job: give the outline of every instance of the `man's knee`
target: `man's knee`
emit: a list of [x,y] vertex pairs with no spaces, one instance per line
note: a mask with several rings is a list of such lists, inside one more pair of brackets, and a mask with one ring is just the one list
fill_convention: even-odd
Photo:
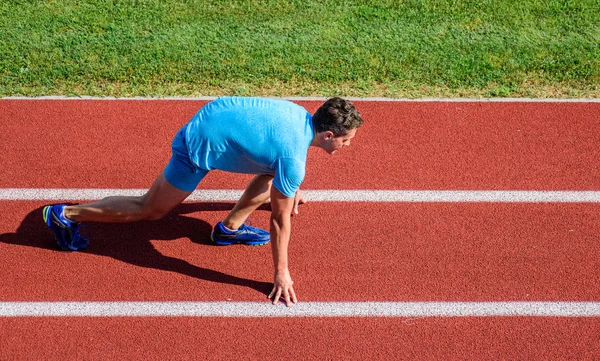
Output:
[[272,184],[274,177],[273,175],[263,174],[262,175],[258,175],[252,180],[251,185],[255,187],[259,186],[260,187],[265,191],[269,191],[272,185]]
[[168,207],[163,205],[153,204],[155,203],[150,202],[146,199],[142,199],[142,212],[145,220],[158,220],[162,218],[171,211],[172,207]]

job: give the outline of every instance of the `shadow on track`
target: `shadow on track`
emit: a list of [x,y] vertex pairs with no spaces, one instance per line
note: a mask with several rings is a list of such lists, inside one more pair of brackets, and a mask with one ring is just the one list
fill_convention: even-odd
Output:
[[[184,260],[163,255],[154,248],[150,240],[173,240],[181,238],[189,238],[193,243],[218,247],[211,242],[210,237],[212,226],[203,220],[186,216],[186,214],[201,211],[221,211],[233,209],[233,203],[184,203],[177,207],[163,218],[156,221],[144,221],[129,223],[116,223],[94,224],[94,229],[90,239],[90,246],[82,252],[109,257],[138,266],[173,272],[213,282],[248,287],[267,295],[270,291],[273,284],[233,276],[221,272],[199,267],[191,264]],[[56,244],[51,232],[44,223],[42,219],[42,206],[27,214],[15,233],[0,234],[0,242],[4,243],[61,251]],[[87,236],[86,229],[81,230],[82,235]],[[263,206],[259,209],[267,210],[269,206]]]

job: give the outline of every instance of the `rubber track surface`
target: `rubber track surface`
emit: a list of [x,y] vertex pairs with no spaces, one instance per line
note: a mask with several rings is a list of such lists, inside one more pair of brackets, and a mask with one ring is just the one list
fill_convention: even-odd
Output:
[[[600,207],[590,203],[557,204],[481,203],[314,203],[305,204],[293,222],[293,237],[290,250],[291,269],[300,301],[600,301]],[[492,317],[472,318],[301,318],[297,319],[189,318],[24,318],[0,318],[0,359],[447,359],[567,359],[592,360],[600,357],[600,323],[597,318]],[[600,103],[379,102],[355,101],[366,121],[349,148],[330,156],[319,150],[311,150],[304,189],[579,190],[599,190]],[[93,244],[84,253],[59,252],[41,220],[42,201],[0,201],[0,297],[2,301],[108,301],[112,300],[185,301],[262,301],[272,284],[270,247],[215,247],[207,241],[212,224],[223,218],[233,205],[227,202],[183,204],[162,220],[125,225],[89,224]],[[0,123],[4,126],[0,142],[0,188],[147,188],[168,161],[172,136],[206,102],[198,101],[0,100]],[[249,177],[212,172],[200,186],[206,189],[242,189]],[[268,206],[253,215],[254,224],[265,227],[269,218]],[[298,102],[312,112],[321,102]]]

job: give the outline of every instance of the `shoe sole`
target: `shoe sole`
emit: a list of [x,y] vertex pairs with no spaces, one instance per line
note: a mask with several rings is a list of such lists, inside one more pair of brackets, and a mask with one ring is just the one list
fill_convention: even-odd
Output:
[[230,242],[226,242],[216,241],[214,238],[212,233],[211,232],[210,238],[213,243],[220,246],[226,246],[230,245],[239,244],[250,246],[262,246],[267,244],[271,241],[261,242],[257,242],[253,243],[249,242],[244,242],[242,241],[238,242],[234,241]]
[[51,206],[45,206],[43,210],[43,219],[45,223],[49,226],[48,222],[49,216],[48,218],[49,213],[51,210]]

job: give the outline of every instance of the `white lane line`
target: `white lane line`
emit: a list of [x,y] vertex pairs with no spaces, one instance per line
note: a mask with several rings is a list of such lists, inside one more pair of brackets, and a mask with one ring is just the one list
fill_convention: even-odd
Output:
[[[526,191],[508,190],[502,191],[484,190],[472,191],[450,190],[303,190],[303,194],[308,201],[321,202],[478,202],[555,203],[600,203],[600,191]],[[118,195],[138,196],[144,194],[145,189],[54,189],[32,188],[0,188],[0,200],[40,200],[47,201],[70,200],[75,201],[100,199],[107,196]],[[237,201],[242,194],[243,190],[196,190],[188,197],[186,201]]]
[[121,317],[160,316],[211,317],[488,317],[493,316],[588,317],[600,317],[600,302],[301,302],[288,308],[283,305],[272,305],[268,302],[97,302],[0,302],[0,317],[49,316]]
[[[358,97],[343,97],[346,99],[353,101],[388,102],[472,102],[476,103],[485,102],[516,103],[553,103],[557,102],[574,103],[599,103],[600,99],[596,98],[402,98],[368,97],[364,98]],[[165,100],[184,101],[208,101],[216,99],[216,96],[178,97],[122,97],[124,98],[84,96],[78,97],[54,96],[41,96],[37,97],[15,96],[0,97],[0,100],[105,100],[109,101],[120,100],[128,101],[132,100],[147,101]],[[296,101],[325,101],[329,97],[306,97],[291,96],[287,97],[269,97]]]

